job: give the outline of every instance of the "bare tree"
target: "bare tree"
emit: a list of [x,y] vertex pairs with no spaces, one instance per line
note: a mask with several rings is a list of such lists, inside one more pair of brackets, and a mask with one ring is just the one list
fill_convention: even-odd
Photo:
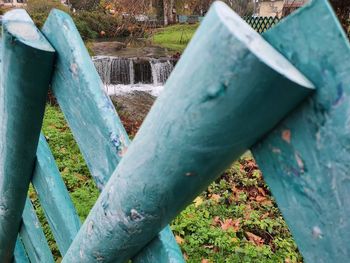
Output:
[[90,11],[95,9],[99,7],[100,1],[98,0],[70,0],[69,2],[72,6],[74,8],[78,10],[85,10]]
[[250,0],[225,0],[226,3],[237,13],[241,16],[250,16],[253,14],[254,10],[254,3]]

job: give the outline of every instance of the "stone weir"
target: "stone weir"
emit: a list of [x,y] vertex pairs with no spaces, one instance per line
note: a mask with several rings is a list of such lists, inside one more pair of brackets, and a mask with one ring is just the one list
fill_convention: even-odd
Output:
[[129,58],[106,56],[97,56],[93,58],[95,66],[102,80],[105,85],[116,85],[120,84],[127,85],[140,84],[138,83],[147,84],[151,84],[155,86],[163,85],[170,75],[177,61],[176,59],[168,58]]

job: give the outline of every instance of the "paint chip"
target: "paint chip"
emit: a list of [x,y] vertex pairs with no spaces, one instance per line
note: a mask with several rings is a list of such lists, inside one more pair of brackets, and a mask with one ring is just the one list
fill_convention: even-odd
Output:
[[318,226],[314,226],[312,230],[312,234],[313,238],[317,239],[321,239],[322,237],[322,231]]
[[282,133],[282,139],[288,143],[291,143],[291,131],[289,130],[284,130]]
[[299,168],[300,168],[301,172],[304,172],[305,170],[305,166],[303,161],[299,154],[296,152],[295,154],[295,158]]
[[131,209],[130,213],[130,217],[132,221],[140,221],[144,218],[143,217],[140,213],[139,214],[137,210],[133,209]]
[[70,70],[74,75],[78,75],[78,65],[76,63],[72,63],[70,67]]
[[88,223],[87,229],[87,233],[90,237],[92,235],[93,231],[93,221],[91,221]]

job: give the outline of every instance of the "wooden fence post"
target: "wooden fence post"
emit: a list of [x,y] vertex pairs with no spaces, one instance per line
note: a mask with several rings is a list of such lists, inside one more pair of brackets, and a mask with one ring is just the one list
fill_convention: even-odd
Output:
[[222,2],[217,2],[212,7],[168,81],[163,92],[156,102],[122,160],[105,187],[99,198],[65,256],[62,262],[124,262],[133,256],[144,246],[234,160],[271,130],[282,118],[312,92],[314,86],[286,60],[245,23],[241,18]]
[[30,180],[34,166],[37,146],[43,117],[46,99],[54,58],[54,50],[37,29],[26,12],[22,10],[9,11],[3,18],[3,27],[1,75],[0,98],[0,141],[0,262],[11,262],[15,244],[19,229]]
[[253,148],[253,153],[294,237],[301,252],[306,262],[348,262],[350,257],[350,219],[350,179],[349,175],[350,167],[350,130],[349,126],[350,100],[350,48],[349,41],[329,3],[325,0],[314,0],[266,33],[264,37],[306,75],[317,87],[317,92],[283,122],[262,142]]
[[[42,32],[54,47],[57,52],[57,62],[55,66],[56,70],[53,75],[52,86],[53,91],[77,142],[97,186],[101,191],[127,150],[130,143],[128,136],[121,122],[109,97],[105,94],[103,84],[89,55],[72,19],[62,11],[52,10],[43,28]],[[180,263],[184,262],[181,251],[168,225],[157,237],[145,247],[139,253],[132,261],[136,263],[142,263],[165,262]],[[60,252],[64,255],[70,244],[65,236],[65,248]],[[76,229],[71,228],[70,238]]]

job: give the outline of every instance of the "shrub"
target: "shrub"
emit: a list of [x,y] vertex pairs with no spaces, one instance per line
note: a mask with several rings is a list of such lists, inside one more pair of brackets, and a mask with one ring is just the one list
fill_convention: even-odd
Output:
[[39,28],[42,27],[50,11],[54,8],[62,10],[66,12],[69,12],[69,8],[61,4],[61,2],[57,0],[28,0],[26,9],[27,9],[28,14],[29,13],[33,20]]
[[99,36],[100,32],[105,32],[104,37],[115,37],[117,34],[117,30],[120,23],[119,19],[115,17],[98,10],[90,12],[91,11],[81,11],[77,12],[72,16],[81,34],[84,35],[91,33],[89,38],[95,38]]
[[28,0],[27,10],[38,27],[42,27],[50,11],[54,8],[62,10],[68,13],[72,16],[75,23],[81,35],[84,40],[93,39],[97,38],[102,31],[105,31],[104,37],[115,37],[117,33],[119,22],[118,18],[104,13],[104,11],[99,9],[94,11],[84,11],[82,10],[72,14],[69,9],[69,8],[61,4],[61,2],[57,0]]

